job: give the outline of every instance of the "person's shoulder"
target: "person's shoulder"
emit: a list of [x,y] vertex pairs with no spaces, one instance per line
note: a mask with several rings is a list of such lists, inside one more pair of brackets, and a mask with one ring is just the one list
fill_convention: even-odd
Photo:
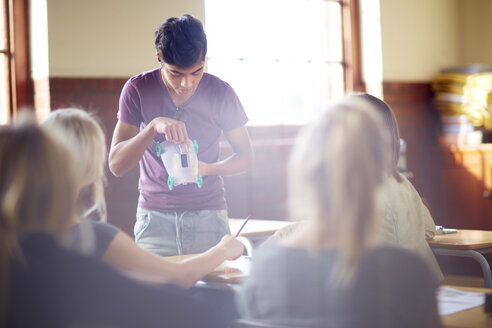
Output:
[[218,92],[223,91],[232,90],[232,88],[229,83],[214,75],[209,73],[204,73],[202,78],[202,82],[204,86],[208,89],[214,89],[214,91]]
[[402,181],[397,181],[393,176],[389,177],[386,186],[386,196],[390,202],[394,202],[398,199],[400,199],[400,205],[414,206],[416,200],[420,200],[420,195],[409,179],[402,175]]
[[113,225],[107,222],[101,221],[99,221],[89,220],[92,221],[93,228],[97,231],[107,233],[105,234],[116,235],[120,230],[120,229]]
[[79,229],[83,229],[86,227],[90,227],[96,230],[115,231],[119,231],[119,228],[118,228],[110,223],[104,221],[100,221],[89,219],[85,219],[87,220],[82,220],[75,225],[74,224],[74,228]]
[[206,72],[203,73],[202,79],[205,83],[210,84],[217,84],[222,85],[220,84],[227,85],[228,85],[228,83],[217,76],[213,74]]
[[392,193],[396,192],[400,192],[409,188],[409,185],[411,185],[410,181],[405,177],[402,175],[400,175],[401,179],[401,182],[396,179],[394,175],[390,175],[387,180],[386,185],[387,189]]
[[415,188],[412,183],[408,178],[401,174],[402,180],[399,184],[401,190],[404,190],[409,193],[416,193],[418,194],[417,190]]
[[279,263],[285,260],[294,256],[295,249],[283,245],[276,241],[271,241],[259,248],[255,253],[253,260],[253,265],[257,264],[272,263]]
[[143,84],[155,82],[160,76],[160,68],[156,68],[151,70],[145,71],[133,76],[128,79],[127,84],[135,86],[138,86]]

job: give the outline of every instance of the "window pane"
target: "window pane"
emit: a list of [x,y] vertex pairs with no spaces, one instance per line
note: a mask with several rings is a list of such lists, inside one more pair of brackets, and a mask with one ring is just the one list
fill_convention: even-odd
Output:
[[208,65],[209,71],[225,80],[233,87],[241,101],[250,119],[248,125],[304,124],[331,99],[340,97],[344,94],[343,73],[343,68],[341,64],[327,64],[323,62],[307,62],[295,63],[284,61],[260,61],[218,60],[208,59]]
[[7,37],[6,32],[6,1],[2,0],[0,11],[0,50],[5,50],[7,46],[7,42],[6,37]]
[[320,0],[206,0],[206,27],[209,46],[209,58],[260,58],[269,59],[292,58],[306,60],[342,61],[341,12],[339,3]]
[[325,21],[327,26],[325,30],[327,43],[325,48],[327,52],[326,58],[329,60],[338,61],[343,61],[343,54],[342,25],[341,6],[339,3],[331,2],[325,2],[326,9]]
[[7,56],[3,54],[0,54],[0,124],[5,124],[9,123],[10,111],[9,99],[10,95],[9,96],[8,69],[8,63]]
[[302,124],[307,122],[315,112],[331,99],[343,95],[344,91],[341,10],[340,3],[320,0],[206,0],[205,4],[208,45],[208,71],[226,81],[235,89],[250,119],[249,125]]

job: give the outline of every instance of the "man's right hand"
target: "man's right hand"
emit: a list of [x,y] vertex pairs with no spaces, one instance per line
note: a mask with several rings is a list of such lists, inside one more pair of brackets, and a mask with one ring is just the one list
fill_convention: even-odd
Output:
[[189,147],[191,143],[187,133],[186,126],[184,122],[170,118],[166,117],[155,117],[151,122],[154,131],[158,134],[164,134],[167,141],[171,141],[177,144],[186,143]]
[[189,150],[191,146],[191,142],[188,137],[185,123],[168,117],[155,117],[142,131],[136,126],[119,121],[117,123],[113,134],[113,138],[109,155],[109,167],[112,173],[116,176],[121,176],[136,166],[147,148],[154,138],[156,134],[164,134],[166,139],[177,144],[182,143],[187,144]]

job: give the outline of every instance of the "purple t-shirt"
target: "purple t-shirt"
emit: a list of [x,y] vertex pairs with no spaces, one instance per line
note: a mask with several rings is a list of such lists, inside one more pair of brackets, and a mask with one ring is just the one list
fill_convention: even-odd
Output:
[[[248,119],[240,102],[233,89],[227,83],[205,72],[194,94],[181,106],[177,109],[161,77],[160,68],[150,71],[144,72],[129,79],[124,86],[120,96],[118,118],[122,122],[136,126],[141,130],[156,117],[162,116],[174,118],[176,110],[182,111],[181,120],[185,121],[189,139],[198,141],[198,160],[208,163],[218,162],[219,157],[219,139],[223,131],[227,131],[244,126]],[[225,192],[222,178],[217,176],[204,176],[202,188],[198,188],[197,184],[177,185],[170,191],[167,184],[168,176],[161,158],[157,156],[156,149],[157,142],[165,141],[165,135],[157,135],[149,145],[140,160],[139,201],[139,207],[150,210],[166,211],[183,210],[219,210],[226,209]]]

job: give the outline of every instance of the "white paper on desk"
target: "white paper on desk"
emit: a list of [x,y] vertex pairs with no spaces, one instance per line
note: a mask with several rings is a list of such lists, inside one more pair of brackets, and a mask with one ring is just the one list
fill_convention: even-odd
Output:
[[485,293],[479,292],[469,292],[447,287],[439,287],[437,293],[438,311],[440,316],[448,315],[454,313],[485,304]]
[[218,269],[236,269],[242,273],[242,275],[247,276],[249,275],[251,267],[251,258],[247,256],[241,256],[241,257],[233,261],[229,261],[227,260],[222,263],[219,267]]
[[233,261],[225,261],[218,267],[213,271],[206,276],[203,280],[206,281],[210,280],[215,281],[237,283],[241,281],[248,276],[250,271],[251,265],[251,258],[242,256],[238,259]]

